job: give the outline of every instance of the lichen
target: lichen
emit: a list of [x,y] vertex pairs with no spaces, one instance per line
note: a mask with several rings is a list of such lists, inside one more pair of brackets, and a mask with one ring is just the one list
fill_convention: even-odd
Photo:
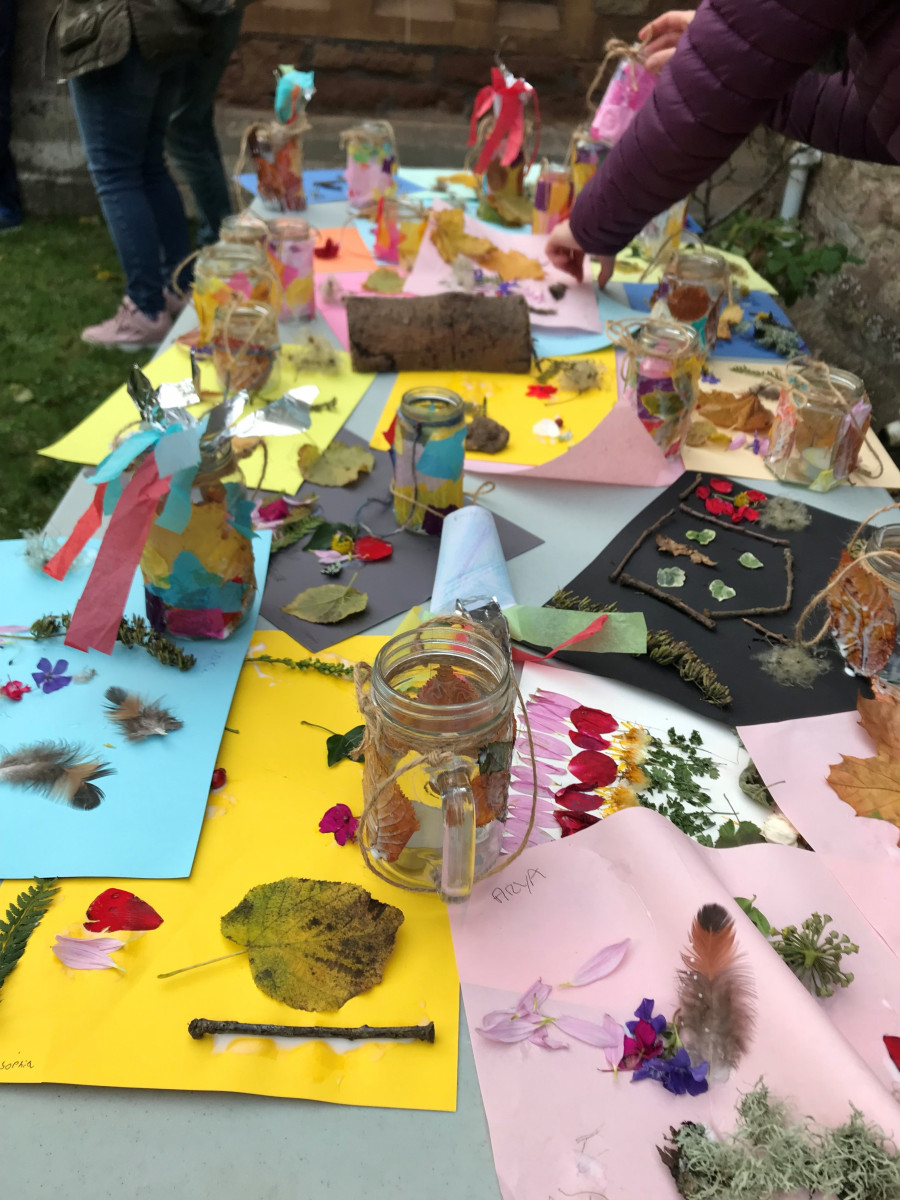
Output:
[[812,519],[812,515],[807,505],[800,501],[784,497],[775,496],[769,498],[760,511],[760,525],[781,530],[801,530],[807,527]]
[[763,670],[779,684],[786,687],[800,687],[811,689],[818,678],[830,670],[832,664],[826,657],[817,655],[798,645],[785,646],[781,645],[773,645],[762,649],[753,656]]

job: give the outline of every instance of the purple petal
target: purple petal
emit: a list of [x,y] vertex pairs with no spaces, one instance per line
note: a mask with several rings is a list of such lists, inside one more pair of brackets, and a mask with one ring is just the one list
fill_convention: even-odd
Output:
[[50,694],[65,687],[71,683],[71,677],[67,676],[52,676],[44,680],[46,681],[42,684],[44,694]]
[[36,672],[32,673],[32,677],[35,682],[40,689],[43,685],[43,683],[46,678],[46,674],[42,673]]
[[313,550],[312,552],[320,563],[325,564],[329,564],[348,561],[350,556],[334,550],[327,549],[325,550]]
[[65,965],[71,968],[81,970],[123,969],[109,957],[111,953],[121,949],[125,943],[115,938],[102,938],[80,939],[57,934],[55,944],[51,948],[55,956]]
[[533,1032],[529,1040],[533,1043],[549,1050],[569,1049],[568,1043],[558,1039],[551,1038],[547,1025],[542,1025]]
[[[636,1011],[635,1009],[634,1015],[637,1020],[644,1020],[649,1022],[651,1018],[655,1001],[652,999],[644,998]],[[629,1028],[632,1023],[628,1022]]]
[[46,674],[51,672],[51,663],[46,657],[40,659],[37,665],[38,666],[38,670]]
[[520,1020],[508,1019],[506,1022],[477,1027],[477,1032],[488,1040],[508,1044],[529,1040],[535,1030],[535,1022],[531,1020]]
[[606,1057],[611,1066],[615,1067],[623,1057],[624,1047],[624,1028],[609,1015],[605,1014],[601,1024],[566,1015],[557,1016],[555,1023],[562,1032],[582,1042],[608,1051]]
[[551,993],[552,987],[543,983],[540,978],[524,992],[515,1005],[516,1014],[521,1017],[529,1017],[533,1014],[539,1012],[541,1006],[547,999]]
[[56,676],[63,675],[68,666],[67,660],[58,660],[52,669],[51,674]]
[[619,942],[609,945],[599,951],[579,968],[570,981],[560,986],[579,987],[588,985],[606,977],[614,971],[622,962],[631,943],[631,939],[627,938]]

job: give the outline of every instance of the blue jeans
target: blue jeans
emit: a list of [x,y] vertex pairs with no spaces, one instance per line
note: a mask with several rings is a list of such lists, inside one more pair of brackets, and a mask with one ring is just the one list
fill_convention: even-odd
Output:
[[[168,171],[164,155],[164,139],[169,118],[175,103],[181,74],[181,62],[147,63],[134,43],[121,62],[68,81],[70,93],[93,182],[126,279],[126,293],[142,312],[153,318],[164,309],[163,287],[176,267],[191,251],[188,226],[180,195]],[[189,282],[190,274],[186,269],[178,279],[181,286]]]
[[199,213],[198,243],[202,246],[214,243],[218,237],[221,220],[232,211],[231,193],[224,169],[214,124],[215,98],[220,82],[239,37],[243,13],[242,7],[215,20],[201,47],[190,56],[184,68],[176,105],[170,119],[165,146],[191,188]]

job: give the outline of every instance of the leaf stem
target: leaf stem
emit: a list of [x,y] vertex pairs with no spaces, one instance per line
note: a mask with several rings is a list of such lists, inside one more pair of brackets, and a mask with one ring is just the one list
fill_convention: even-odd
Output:
[[219,962],[248,953],[249,948],[245,948],[236,952],[228,954],[200,962],[165,973],[158,974],[157,979],[166,979],[185,972],[201,967]]
[[301,720],[301,725],[303,725],[319,729],[327,733],[332,736],[338,736],[335,731],[316,723],[305,721],[307,720]]

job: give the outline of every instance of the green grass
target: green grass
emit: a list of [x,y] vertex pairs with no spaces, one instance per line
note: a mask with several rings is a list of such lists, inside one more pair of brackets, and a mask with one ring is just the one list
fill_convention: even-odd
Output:
[[106,228],[99,217],[81,218],[29,219],[21,228],[0,235],[0,524],[0,538],[18,538],[22,529],[42,527],[77,472],[78,466],[39,456],[38,450],[50,444],[88,414],[124,381],[132,360],[143,364],[151,356],[149,352],[132,355],[88,346],[80,340],[81,329],[113,315],[124,291],[119,265]]

